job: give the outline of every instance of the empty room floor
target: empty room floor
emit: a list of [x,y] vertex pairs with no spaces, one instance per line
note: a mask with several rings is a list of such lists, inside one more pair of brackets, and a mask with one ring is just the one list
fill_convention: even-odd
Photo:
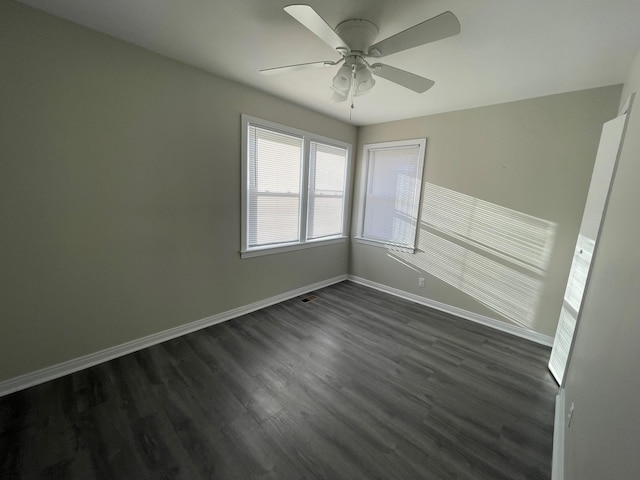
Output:
[[0,398],[0,478],[5,479],[361,479],[410,479],[451,480],[550,479],[554,408],[557,387],[546,367],[550,349],[347,281],[313,292],[317,298],[306,302],[296,298],[43,384]]

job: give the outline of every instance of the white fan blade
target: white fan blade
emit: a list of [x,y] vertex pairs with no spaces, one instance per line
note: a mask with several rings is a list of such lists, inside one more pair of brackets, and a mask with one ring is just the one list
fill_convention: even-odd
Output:
[[325,21],[322,17],[320,17],[310,5],[290,5],[283,8],[284,10],[318,37],[334,49],[343,49],[348,48],[344,41],[338,35]]
[[456,16],[452,12],[448,11],[385,39],[371,46],[368,53],[372,57],[382,57],[418,46],[446,38],[460,33],[460,24]]
[[371,66],[371,70],[373,74],[395,83],[418,93],[422,93],[432,87],[435,83],[434,81],[406,71],[384,64],[377,63]]
[[260,70],[260,73],[267,76],[271,75],[275,75],[294,71],[310,69],[336,65],[339,62],[323,61],[318,62],[314,62],[284,66]]

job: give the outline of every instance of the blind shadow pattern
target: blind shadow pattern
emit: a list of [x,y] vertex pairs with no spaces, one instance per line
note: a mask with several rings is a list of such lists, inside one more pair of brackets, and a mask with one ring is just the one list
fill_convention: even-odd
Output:
[[577,241],[576,250],[579,254],[574,255],[573,262],[564,296],[552,352],[549,365],[555,376],[561,381],[564,375],[564,371],[573,338],[579,312],[592,258],[595,248],[595,240],[580,234]]
[[418,246],[418,250],[413,254],[389,249],[388,255],[404,264],[428,273],[469,295],[487,307],[523,327],[532,328],[544,284],[544,279],[555,237],[556,224],[542,219],[429,183],[425,183]]
[[535,217],[433,184],[426,183],[424,187],[422,222],[426,225],[510,262],[540,274],[546,271],[555,234],[556,224]]

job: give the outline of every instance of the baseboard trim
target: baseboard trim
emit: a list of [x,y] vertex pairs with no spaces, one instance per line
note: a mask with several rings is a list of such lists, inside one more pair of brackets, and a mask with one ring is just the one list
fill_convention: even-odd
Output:
[[565,423],[564,419],[565,405],[565,389],[561,388],[556,398],[554,422],[553,447],[552,460],[552,480],[564,480],[564,456],[565,434]]
[[475,322],[528,340],[549,347],[553,346],[553,337],[552,337],[495,319],[440,302],[417,295],[366,279],[348,274],[347,279],[356,283],[385,292],[416,303]]
[[214,315],[122,344],[22,375],[5,380],[0,383],[0,397],[21,390],[73,373],[134,352],[213,325],[221,323],[252,312],[343,281],[347,279],[347,275],[341,275],[306,286],[234,309]]

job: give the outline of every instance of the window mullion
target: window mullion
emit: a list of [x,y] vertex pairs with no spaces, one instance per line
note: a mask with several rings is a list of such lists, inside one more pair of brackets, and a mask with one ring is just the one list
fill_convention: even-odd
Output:
[[300,218],[300,243],[307,241],[308,217],[308,201],[309,179],[309,174],[310,166],[309,168],[310,146],[311,142],[309,137],[305,135],[303,143],[303,149],[302,153],[303,157],[302,161],[301,184],[300,193],[301,191]]
[[[348,152],[351,146],[342,142],[324,138],[293,128],[243,115],[242,152],[242,221],[241,232],[242,240],[241,253],[243,258],[273,252],[288,251],[297,245],[319,245],[342,236],[345,230],[334,226],[346,217],[344,200],[339,210],[335,201],[328,198],[333,190],[341,190],[332,184],[340,181],[336,175],[347,175],[350,163],[348,158],[341,160],[341,150]],[[327,142],[322,152],[324,158],[318,206],[310,196],[316,188],[311,147],[315,148],[316,142]]]

